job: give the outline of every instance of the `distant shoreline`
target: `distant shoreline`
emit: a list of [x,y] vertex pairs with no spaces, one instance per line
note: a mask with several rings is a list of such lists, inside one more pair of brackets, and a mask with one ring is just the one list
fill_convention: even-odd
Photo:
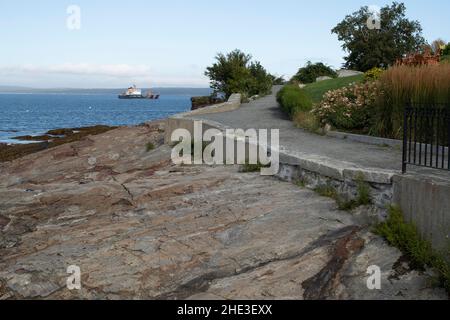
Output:
[[[46,89],[32,88],[16,88],[0,87],[0,94],[119,94],[124,92],[125,88],[97,88],[93,89],[62,88],[50,88]],[[150,90],[156,93],[163,95],[189,95],[193,96],[202,95],[208,95],[212,93],[212,89],[205,87],[192,87],[194,88],[186,87],[155,87],[153,88],[142,88],[142,90],[146,91]]]

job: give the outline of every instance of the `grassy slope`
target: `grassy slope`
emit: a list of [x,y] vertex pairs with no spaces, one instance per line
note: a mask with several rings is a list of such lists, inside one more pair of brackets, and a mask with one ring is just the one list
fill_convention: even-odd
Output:
[[308,84],[304,89],[310,96],[315,104],[321,101],[323,96],[326,92],[344,87],[352,83],[356,82],[360,82],[364,79],[364,75],[359,75],[350,77],[343,78],[339,78]]

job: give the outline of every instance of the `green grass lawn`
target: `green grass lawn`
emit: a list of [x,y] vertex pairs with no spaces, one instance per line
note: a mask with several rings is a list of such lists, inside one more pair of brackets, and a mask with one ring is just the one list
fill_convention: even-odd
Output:
[[326,92],[344,87],[349,85],[349,84],[363,81],[365,75],[359,75],[355,76],[342,78],[338,78],[309,84],[304,88],[315,104],[321,101],[323,96]]

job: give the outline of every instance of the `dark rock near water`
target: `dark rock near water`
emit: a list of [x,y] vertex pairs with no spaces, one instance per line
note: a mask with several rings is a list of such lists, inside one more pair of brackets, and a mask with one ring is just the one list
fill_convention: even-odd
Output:
[[200,97],[192,97],[191,100],[192,106],[191,111],[195,110],[212,105],[225,102],[225,100],[219,98],[215,98],[211,96],[204,96]]
[[38,143],[22,144],[0,144],[0,162],[12,161],[12,160],[17,159],[23,156],[68,143],[78,141],[90,135],[97,135],[118,128],[116,127],[104,126],[100,125],[98,126],[67,129],[63,129],[49,130],[46,134],[39,136],[26,136],[16,137],[12,139],[24,141],[38,141]]

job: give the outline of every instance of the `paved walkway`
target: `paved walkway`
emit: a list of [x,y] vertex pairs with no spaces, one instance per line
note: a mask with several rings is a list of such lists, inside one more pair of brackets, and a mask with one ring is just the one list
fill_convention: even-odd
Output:
[[280,148],[311,155],[315,155],[328,158],[332,161],[339,161],[349,163],[356,167],[393,170],[399,172],[401,168],[402,151],[398,148],[385,147],[361,143],[352,141],[313,134],[301,129],[295,127],[293,123],[281,110],[276,100],[276,94],[281,87],[274,87],[273,94],[249,103],[243,104],[240,109],[230,112],[216,114],[198,115],[193,118],[200,119],[211,120],[233,128],[239,128],[246,129],[250,128],[263,129],[280,129]]

